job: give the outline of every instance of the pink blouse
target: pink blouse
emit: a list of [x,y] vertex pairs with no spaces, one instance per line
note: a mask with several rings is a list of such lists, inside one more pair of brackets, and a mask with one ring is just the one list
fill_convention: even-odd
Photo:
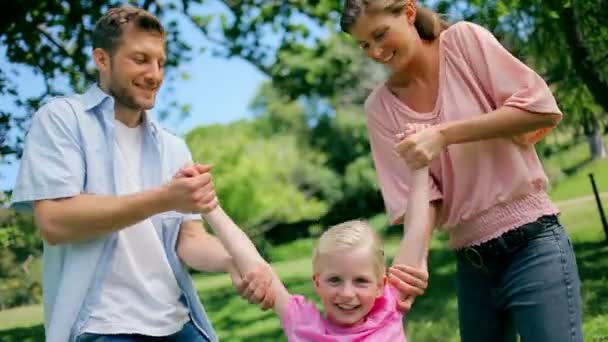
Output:
[[[372,92],[366,102],[367,125],[374,162],[386,207],[392,222],[401,222],[407,203],[410,175],[406,164],[394,154],[395,136],[408,123],[436,124],[464,119],[490,112],[502,106],[511,106],[537,113],[561,113],[549,88],[540,76],[509,53],[489,31],[473,23],[459,22],[451,26],[440,35],[440,74],[438,98],[434,110],[429,113],[417,113],[399,99],[383,84]],[[431,164],[431,200],[442,200],[437,224],[449,232],[451,247],[456,248],[478,244],[499,236],[505,232],[532,221],[543,215],[559,213],[546,193],[548,181],[533,145],[551,130],[545,129],[520,137],[529,143],[525,147],[505,138],[450,145]]]

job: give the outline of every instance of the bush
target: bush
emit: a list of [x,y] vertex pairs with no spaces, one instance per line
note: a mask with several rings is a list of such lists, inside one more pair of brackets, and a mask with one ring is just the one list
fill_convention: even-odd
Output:
[[40,263],[39,258],[42,252],[42,242],[38,235],[31,216],[19,215],[11,211],[4,209],[0,218],[0,247],[3,251],[0,255],[0,309],[4,309],[22,305],[39,303],[41,299]]

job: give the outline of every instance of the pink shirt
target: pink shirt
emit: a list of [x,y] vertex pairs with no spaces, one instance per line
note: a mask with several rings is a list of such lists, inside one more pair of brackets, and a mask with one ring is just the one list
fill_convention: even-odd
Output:
[[315,303],[307,300],[302,296],[297,295],[291,296],[285,313],[281,319],[281,324],[289,342],[375,342],[379,341],[394,342],[406,341],[405,333],[403,327],[403,313],[397,310],[396,306],[399,293],[393,286],[387,285],[384,289],[383,296],[376,300],[370,312],[363,323],[353,327],[346,328],[334,325],[321,314]]
[[[440,59],[439,91],[434,110],[429,113],[417,113],[399,99],[383,84],[372,92],[366,102],[367,125],[373,158],[386,208],[393,222],[401,222],[407,203],[410,175],[405,163],[394,155],[395,136],[408,123],[420,123],[435,124],[464,119],[490,112],[502,106],[511,106],[538,113],[561,113],[551,92],[541,77],[509,53],[489,31],[473,23],[459,22],[442,32],[439,39]],[[546,129],[528,134],[524,137],[530,144],[526,147],[515,144],[512,140],[501,138],[448,146],[430,166],[431,200],[442,200],[437,224],[450,233],[450,245],[454,248],[479,244],[547,214],[559,212],[546,193],[548,182],[533,145],[551,130]]]

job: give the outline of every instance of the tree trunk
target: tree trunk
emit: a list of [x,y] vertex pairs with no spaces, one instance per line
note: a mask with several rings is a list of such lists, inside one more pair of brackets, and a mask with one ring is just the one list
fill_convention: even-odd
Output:
[[595,132],[586,135],[587,140],[589,144],[591,155],[591,159],[595,159],[608,157],[608,150],[600,129],[596,129]]

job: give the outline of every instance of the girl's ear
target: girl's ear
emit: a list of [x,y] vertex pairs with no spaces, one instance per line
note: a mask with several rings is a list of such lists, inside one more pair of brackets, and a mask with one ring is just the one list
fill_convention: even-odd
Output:
[[379,285],[377,291],[376,298],[378,298],[382,296],[384,291],[384,289],[387,283],[387,277],[384,273],[379,283]]
[[312,278],[314,287],[318,290],[318,289],[320,285],[319,281],[319,277],[318,274],[313,274]]

